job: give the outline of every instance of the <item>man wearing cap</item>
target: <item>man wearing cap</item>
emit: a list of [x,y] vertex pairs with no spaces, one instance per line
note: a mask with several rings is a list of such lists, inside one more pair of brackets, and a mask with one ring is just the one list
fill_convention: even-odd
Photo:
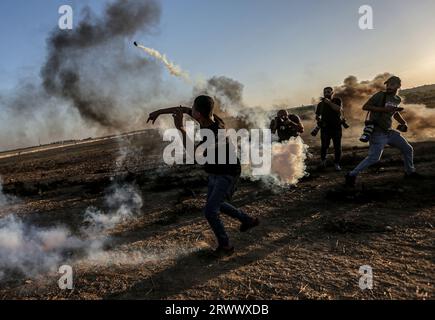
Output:
[[401,86],[401,78],[392,75],[384,84],[386,85],[386,91],[382,91],[377,93],[370,98],[363,107],[363,110],[371,113],[369,118],[374,124],[375,128],[369,142],[370,144],[368,155],[355,169],[346,175],[346,185],[351,187],[355,185],[358,174],[380,160],[385,146],[389,145],[400,150],[403,156],[405,168],[405,178],[421,178],[415,171],[413,160],[413,148],[401,134],[397,131],[392,129],[393,117],[401,125],[397,128],[403,132],[407,131],[408,127],[406,122],[399,112],[404,109],[399,107],[401,99],[397,94]]

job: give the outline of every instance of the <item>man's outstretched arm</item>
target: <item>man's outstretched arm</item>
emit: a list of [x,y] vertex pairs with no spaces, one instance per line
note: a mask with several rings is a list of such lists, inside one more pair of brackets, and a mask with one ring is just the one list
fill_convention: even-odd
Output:
[[153,125],[157,119],[160,115],[169,114],[173,114],[179,111],[180,111],[184,114],[192,115],[192,109],[187,107],[180,106],[178,107],[174,107],[162,109],[152,112],[149,116],[147,123],[151,121],[152,121]]

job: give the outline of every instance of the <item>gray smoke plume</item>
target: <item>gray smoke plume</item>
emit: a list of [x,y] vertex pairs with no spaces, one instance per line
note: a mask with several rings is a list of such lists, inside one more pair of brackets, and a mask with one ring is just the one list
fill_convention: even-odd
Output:
[[139,81],[139,76],[153,71],[148,69],[149,61],[128,54],[125,48],[124,39],[132,37],[138,30],[149,31],[159,22],[160,8],[155,0],[135,1],[118,0],[106,6],[102,17],[94,17],[88,8],[83,13],[83,18],[71,33],[56,29],[48,40],[48,55],[47,60],[41,71],[44,88],[49,94],[63,98],[71,102],[83,118],[93,124],[98,124],[103,127],[122,128],[125,122],[124,111],[131,105],[123,105],[126,90],[135,80]]
[[245,104],[243,100],[243,95],[244,85],[236,80],[223,76],[214,76],[206,81],[205,83],[197,85],[194,89],[194,96],[202,94],[210,95],[215,99],[216,105],[216,115],[224,117],[229,127],[238,128],[261,128],[268,127],[271,115],[265,108],[255,107],[250,107]]
[[239,107],[243,106],[243,92],[244,86],[239,82],[230,78],[223,76],[216,76],[211,78],[207,82],[207,90],[210,90],[220,101],[224,106],[228,107],[229,104],[235,107]]
[[[215,113],[219,116],[226,118],[232,117],[236,121],[242,121],[240,112],[243,107],[242,94],[243,96],[243,85],[237,81],[223,76],[216,76],[209,79],[204,83],[197,84],[193,89],[193,96],[195,97],[199,95],[208,95],[213,97],[215,101]],[[241,123],[234,123],[236,127],[246,127]]]
[[145,58],[135,51],[131,39],[138,31],[149,35],[158,24],[160,17],[160,6],[157,0],[136,1],[132,0],[117,0],[107,4],[101,16],[93,14],[89,8],[84,9],[78,23],[73,30],[61,30],[56,27],[47,39],[47,57],[38,74],[29,74],[19,82],[13,90],[0,92],[0,149],[8,149],[36,145],[71,139],[79,139],[139,129],[143,129],[149,110],[167,104],[173,90],[168,85],[162,86],[162,69],[154,59]]

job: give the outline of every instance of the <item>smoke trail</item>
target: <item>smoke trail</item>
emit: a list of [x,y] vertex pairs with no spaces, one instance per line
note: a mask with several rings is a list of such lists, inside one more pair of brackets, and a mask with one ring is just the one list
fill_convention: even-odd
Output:
[[142,45],[135,42],[135,46],[141,49],[147,53],[149,55],[155,58],[164,64],[164,65],[172,75],[182,78],[187,81],[190,81],[189,74],[181,69],[181,67],[180,67],[169,60],[168,59],[165,55],[154,49],[146,47]]

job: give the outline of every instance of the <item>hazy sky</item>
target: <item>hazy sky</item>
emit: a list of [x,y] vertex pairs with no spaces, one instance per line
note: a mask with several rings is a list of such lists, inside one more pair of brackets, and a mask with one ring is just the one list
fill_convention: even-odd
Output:
[[[325,85],[339,85],[347,75],[355,75],[360,79],[372,79],[376,74],[388,71],[399,75],[403,78],[404,88],[435,82],[435,18],[435,0],[329,0],[268,0],[162,0],[162,17],[160,26],[152,35],[138,34],[135,38],[146,45],[166,53],[168,57],[194,76],[206,78],[215,75],[224,75],[235,79],[245,84],[245,99],[248,103],[266,105],[285,102],[291,105],[309,103],[312,97],[317,97]],[[98,14],[106,1],[26,0],[1,0],[0,5],[0,37],[2,45],[0,52],[0,90],[12,89],[21,78],[31,75],[37,76],[45,55],[45,40],[48,34],[57,24],[59,16],[57,12],[60,5],[69,3],[75,11],[76,23],[83,5],[90,5]],[[365,4],[372,5],[374,12],[374,30],[361,31],[358,26],[358,8]],[[182,90],[191,90],[186,85],[179,82]]]

